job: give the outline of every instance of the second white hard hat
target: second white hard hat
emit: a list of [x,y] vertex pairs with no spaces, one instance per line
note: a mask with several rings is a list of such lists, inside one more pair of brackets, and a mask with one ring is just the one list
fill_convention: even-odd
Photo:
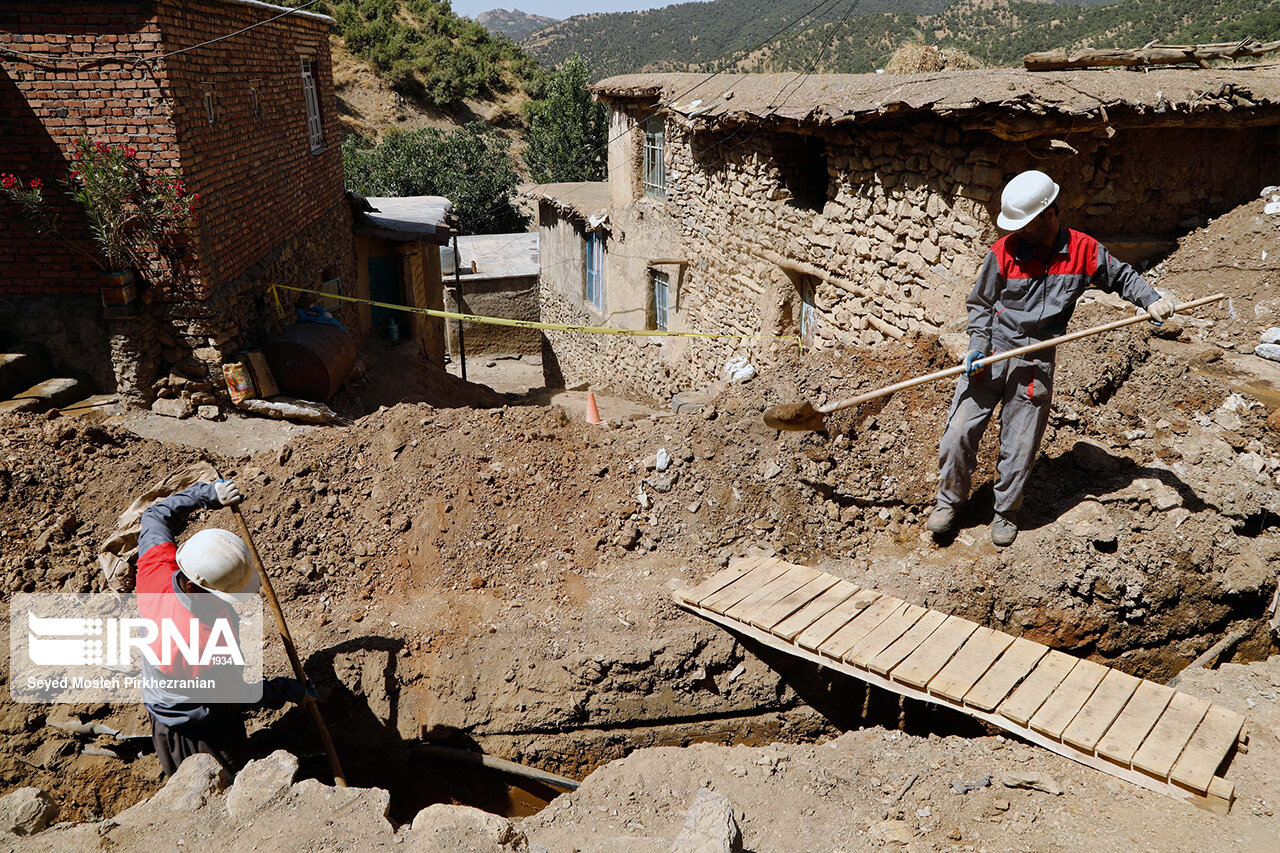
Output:
[[196,533],[179,547],[176,554],[176,560],[183,573],[199,587],[231,603],[247,601],[257,594],[260,583],[252,564],[252,556],[248,545],[231,531],[211,527]]
[[1000,228],[1009,231],[1016,231],[1024,227],[1054,202],[1059,192],[1059,186],[1046,174],[1037,170],[1029,170],[1021,173],[1012,179],[1005,187],[1001,196],[1002,210],[996,222]]

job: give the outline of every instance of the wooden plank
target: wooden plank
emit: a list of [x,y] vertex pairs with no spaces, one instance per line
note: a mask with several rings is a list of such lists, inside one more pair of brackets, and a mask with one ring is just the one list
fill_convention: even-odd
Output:
[[1049,650],[1046,646],[1019,637],[965,695],[963,701],[965,705],[986,712],[992,711],[1026,676],[1030,674]]
[[741,578],[700,602],[698,606],[718,613],[722,613],[773,580],[786,571],[787,564],[774,558],[768,558],[752,569]]
[[1108,672],[1108,667],[1084,659],[1078,661],[1060,685],[1047,699],[1028,723],[1030,728],[1055,739],[1061,739],[1062,734],[1091,697]]
[[1173,766],[1209,709],[1210,703],[1200,698],[1177,691],[1162,715],[1135,754],[1132,763],[1134,768],[1154,776],[1167,779]]
[[786,596],[778,602],[760,611],[750,621],[753,625],[768,631],[775,625],[813,600],[837,583],[838,579],[826,573],[816,573],[815,577],[798,589]]
[[1025,726],[1077,663],[1077,659],[1055,650],[1050,650],[1026,679],[996,708],[996,712],[1018,724]]
[[884,650],[876,654],[867,664],[867,669],[880,675],[884,676],[910,654],[947,620],[947,615],[938,611],[929,610],[909,629],[893,643]]
[[1219,705],[1212,705],[1172,769],[1170,780],[1199,792],[1207,792],[1218,768],[1234,746],[1244,723],[1243,717]]
[[1139,685],[1131,699],[1097,744],[1096,753],[1107,759],[1128,767],[1131,763],[1134,754],[1166,708],[1175,691],[1168,687],[1144,680]]
[[906,603],[894,596],[884,595],[856,617],[844,625],[816,649],[820,653],[839,660],[848,649]]
[[764,608],[768,607],[805,584],[819,573],[815,569],[786,563],[782,564],[787,567],[783,573],[736,604],[724,611],[725,615],[743,622],[750,622],[751,617]]
[[954,656],[928,684],[929,692],[955,702],[960,702],[972,686],[977,683],[999,657],[1014,641],[1014,637],[999,631],[980,626]]
[[893,680],[921,690],[946,664],[978,627],[976,623],[954,616],[948,616],[946,621],[897,666],[890,671],[890,676]]
[[858,585],[840,579],[836,584],[810,603],[772,628],[772,633],[784,640],[791,641],[838,605],[846,601],[860,590]]
[[1109,669],[1101,684],[1062,734],[1063,742],[1087,752],[1093,752],[1103,735],[1116,719],[1139,686],[1142,680],[1116,669]]
[[689,590],[677,591],[676,598],[686,603],[695,605],[701,600],[722,589],[740,578],[763,558],[753,558],[748,560],[740,560]]
[[929,609],[917,605],[904,603],[888,618],[847,651],[843,656],[844,661],[865,669],[870,659],[893,643],[917,622]]
[[797,636],[795,640],[796,644],[807,651],[813,651],[840,628],[855,617],[881,597],[880,593],[870,590],[861,590],[817,620]]

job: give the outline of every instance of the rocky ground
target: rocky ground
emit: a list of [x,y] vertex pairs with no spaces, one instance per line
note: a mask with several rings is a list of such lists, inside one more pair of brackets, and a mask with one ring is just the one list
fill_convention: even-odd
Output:
[[[118,424],[92,425],[57,415],[0,418],[0,586],[7,592],[105,590],[96,553],[133,497],[170,471],[205,458],[242,484],[251,531],[272,573],[353,785],[388,793],[358,795],[401,827],[434,802],[464,802],[515,815],[531,813],[551,789],[525,796],[492,779],[470,780],[416,751],[425,742],[479,750],[587,781],[514,829],[550,849],[634,849],[673,842],[701,787],[728,795],[749,850],[862,849],[872,841],[929,849],[1073,849],[1120,847],[1150,829],[1167,849],[1201,849],[1207,837],[1262,849],[1275,791],[1262,762],[1275,752],[1247,706],[1255,746],[1231,766],[1242,799],[1229,819],[1210,818],[1025,745],[998,740],[965,718],[896,699],[758,647],[677,609],[669,596],[741,555],[771,553],[1148,677],[1165,680],[1232,629],[1245,629],[1238,660],[1264,660],[1274,649],[1266,627],[1280,546],[1280,451],[1274,366],[1251,355],[1262,329],[1280,324],[1275,261],[1261,256],[1277,225],[1256,202],[1191,235],[1158,270],[1157,284],[1185,300],[1229,289],[1231,300],[1153,329],[1142,323],[1060,352],[1054,410],[1027,498],[1022,535],[1003,551],[989,544],[990,485],[979,487],[954,541],[937,544],[920,530],[934,493],[936,445],[952,387],[928,385],[832,418],[827,434],[774,433],[759,418],[763,406],[787,400],[840,398],[954,363],[953,340],[914,339],[884,350],[842,353],[839,362],[760,353],[756,380],[710,390],[699,413],[624,413],[603,429],[521,397],[456,409],[456,382],[434,379],[417,399],[291,438],[245,457],[144,438]],[[93,830],[122,843],[161,781],[154,757],[134,757],[143,743],[91,732],[95,722],[134,736],[149,732],[141,706],[37,706],[0,703],[0,793],[34,785],[58,804],[63,821],[120,817]],[[284,748],[300,757],[298,796],[337,797],[305,782],[327,772],[307,720],[296,710],[252,718],[256,754]],[[1206,674],[1216,701],[1274,700],[1275,662]],[[1073,329],[1110,321],[1130,309],[1105,297],[1081,303]],[[1006,788],[1003,780],[1023,770],[1053,777],[1066,794]],[[209,791],[191,833],[231,807]],[[950,785],[992,775],[992,786],[952,795]],[[385,390],[371,380],[352,392],[373,404]],[[284,657],[272,645],[267,674],[286,673]],[[233,526],[229,517],[211,512],[193,525]],[[982,455],[994,459],[997,430],[990,430]],[[400,833],[379,814],[388,845]],[[699,807],[723,817],[720,800]]]

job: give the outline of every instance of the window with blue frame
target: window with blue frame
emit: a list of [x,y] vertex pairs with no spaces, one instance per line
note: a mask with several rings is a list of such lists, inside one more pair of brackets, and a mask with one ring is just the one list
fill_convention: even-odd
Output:
[[653,303],[652,320],[654,329],[664,331],[669,330],[669,277],[667,273],[657,270],[651,270],[652,282],[652,299]]
[[603,311],[604,265],[604,235],[602,230],[596,230],[587,233],[586,274],[585,299],[598,311]]

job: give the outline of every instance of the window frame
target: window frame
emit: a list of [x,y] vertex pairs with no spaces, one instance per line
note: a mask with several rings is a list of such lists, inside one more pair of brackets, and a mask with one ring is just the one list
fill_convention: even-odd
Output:
[[586,232],[586,247],[584,293],[584,301],[598,312],[603,312],[604,298],[604,259],[605,251],[603,230],[598,229]]
[[666,200],[665,139],[665,119],[660,116],[651,116],[644,122],[643,145],[643,173],[644,195],[649,198],[662,201]]
[[311,153],[318,153],[325,150],[323,120],[320,109],[319,92],[315,74],[317,63],[315,57],[307,55],[301,55],[300,60],[304,99],[307,112],[307,125]]
[[669,331],[670,323],[670,276],[666,271],[650,268],[652,321],[654,330]]

